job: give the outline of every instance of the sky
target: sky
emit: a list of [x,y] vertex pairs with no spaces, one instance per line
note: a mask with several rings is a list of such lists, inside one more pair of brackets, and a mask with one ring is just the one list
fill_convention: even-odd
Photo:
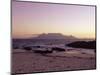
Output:
[[95,38],[95,6],[88,6],[76,5],[60,4],[41,3],[31,2],[24,2],[16,1],[12,1],[12,34],[13,38],[26,38],[35,36],[42,33],[61,33],[65,35],[72,35],[79,38]]

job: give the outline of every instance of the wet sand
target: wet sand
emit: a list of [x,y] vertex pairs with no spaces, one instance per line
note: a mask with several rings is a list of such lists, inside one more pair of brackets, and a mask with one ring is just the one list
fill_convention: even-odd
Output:
[[33,53],[35,52],[30,52],[22,50],[14,50],[12,53],[12,73],[16,74],[17,73],[29,73],[40,72],[55,71],[60,71],[67,70],[65,71],[74,70],[80,70],[91,69],[95,69],[96,67],[95,53],[94,56],[93,54],[91,55],[83,53],[84,54],[76,54],[70,53],[66,53],[66,56],[62,55],[60,57],[58,52],[58,54],[56,53],[44,55]]

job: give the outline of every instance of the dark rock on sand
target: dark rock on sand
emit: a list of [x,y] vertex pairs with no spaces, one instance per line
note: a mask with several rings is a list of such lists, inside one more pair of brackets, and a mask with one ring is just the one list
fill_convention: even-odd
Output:
[[52,50],[59,51],[65,51],[65,49],[56,47],[53,47]]
[[23,47],[23,49],[28,50],[32,50],[32,48],[30,47]]
[[89,42],[83,41],[75,41],[77,42],[73,42],[69,44],[66,44],[66,46],[77,48],[81,48],[92,49],[96,49],[96,41],[87,41]]
[[52,53],[54,51],[44,50],[46,51],[38,50],[34,50],[34,53],[46,54],[47,53]]

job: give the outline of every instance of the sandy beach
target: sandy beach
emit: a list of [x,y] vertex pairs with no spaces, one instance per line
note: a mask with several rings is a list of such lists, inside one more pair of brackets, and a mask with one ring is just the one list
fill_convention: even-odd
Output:
[[19,73],[29,73],[40,72],[55,71],[60,71],[67,70],[65,71],[74,70],[82,70],[91,69],[95,69],[96,67],[96,63],[95,54],[91,54],[81,53],[69,52],[71,51],[64,53],[66,54],[61,54],[61,52],[49,54],[43,55],[32,52],[27,51],[19,49],[15,50],[17,49],[13,50],[12,55],[12,73],[16,74]]

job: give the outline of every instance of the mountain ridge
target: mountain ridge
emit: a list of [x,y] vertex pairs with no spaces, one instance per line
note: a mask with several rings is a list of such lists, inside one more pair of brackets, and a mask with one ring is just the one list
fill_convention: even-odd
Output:
[[68,35],[64,35],[60,33],[49,33],[45,34],[47,33],[43,33],[41,34],[36,37],[32,37],[31,39],[70,39],[68,40],[79,39],[71,35],[67,36]]

